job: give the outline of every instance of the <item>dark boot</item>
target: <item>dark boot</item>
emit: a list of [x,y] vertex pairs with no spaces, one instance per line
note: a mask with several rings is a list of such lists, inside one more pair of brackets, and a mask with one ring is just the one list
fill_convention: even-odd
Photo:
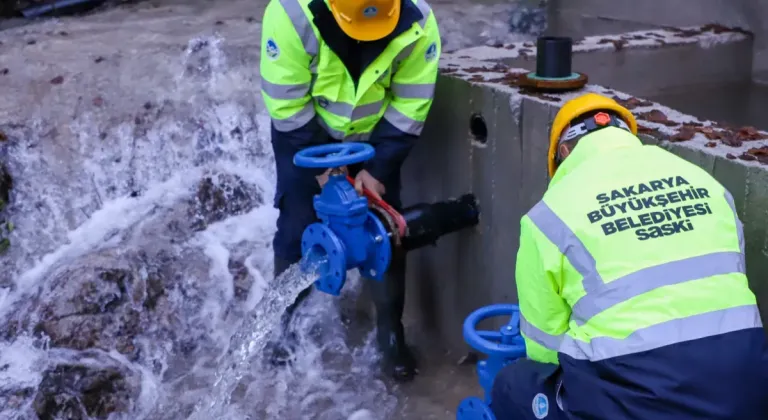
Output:
[[383,365],[386,372],[398,381],[409,381],[418,373],[415,359],[405,342],[404,329],[401,319],[404,311],[405,295],[405,254],[396,252],[393,256],[392,263],[382,282],[371,280],[365,280],[370,284],[372,298],[376,307],[377,339],[378,345],[383,357]]
[[[301,291],[293,303],[287,307],[281,318],[281,322],[278,340],[268,343],[265,350],[268,359],[273,366],[282,366],[291,362],[297,346],[298,339],[295,333],[289,332],[288,329],[293,315],[298,306],[309,296],[313,286],[310,286]],[[297,262],[283,259],[275,256],[274,261],[274,278],[276,279],[292,265]]]

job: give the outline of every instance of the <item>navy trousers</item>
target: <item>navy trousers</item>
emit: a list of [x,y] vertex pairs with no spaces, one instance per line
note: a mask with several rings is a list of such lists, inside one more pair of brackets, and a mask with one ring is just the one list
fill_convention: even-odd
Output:
[[536,420],[540,419],[553,420],[565,420],[566,416],[558,405],[557,395],[561,381],[561,370],[558,365],[535,362],[527,359],[519,359],[514,363],[507,366],[500,371],[494,382],[491,395],[492,400],[491,407],[497,420]]
[[[324,135],[306,135],[300,139],[294,138],[288,141],[275,133],[273,128],[272,144],[275,156],[277,175],[277,188],[274,205],[280,210],[277,222],[277,230],[273,242],[276,276],[291,265],[301,259],[301,238],[304,230],[308,225],[317,221],[313,205],[313,197],[321,191],[315,177],[323,173],[324,169],[299,168],[293,164],[294,154],[303,148],[335,141]],[[384,355],[384,360],[398,378],[409,376],[415,363],[405,343],[404,329],[401,321],[405,303],[405,253],[395,252],[384,282],[365,282],[370,289],[376,310],[377,342]],[[401,210],[400,190],[401,186],[400,163],[396,163],[398,167],[384,172],[389,175],[379,175],[378,179],[387,189],[382,198],[397,210]],[[312,285],[301,293],[294,303],[288,307],[282,321],[284,332],[295,309],[310,293]],[[358,173],[362,165],[352,165],[347,168],[352,176]],[[387,148],[377,148],[377,153]],[[390,144],[398,144],[397,140]]]

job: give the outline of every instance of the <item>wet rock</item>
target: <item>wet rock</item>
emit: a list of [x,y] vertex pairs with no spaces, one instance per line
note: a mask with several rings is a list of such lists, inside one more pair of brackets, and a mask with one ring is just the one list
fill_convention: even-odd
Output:
[[192,221],[191,228],[197,231],[205,229],[210,224],[220,221],[229,216],[242,214],[264,203],[262,192],[255,186],[249,185],[237,176],[226,174],[217,174],[204,177],[198,186],[195,197],[191,204],[189,217]]
[[[98,261],[98,264],[80,266],[71,270],[64,270],[53,277],[50,290],[57,298],[43,302],[39,308],[41,320],[37,324],[34,330],[50,338],[52,346],[81,350],[96,348],[108,351],[114,348],[129,357],[135,356],[135,349],[133,340],[141,331],[141,306],[143,302],[134,300],[140,293],[135,293],[135,288],[146,288],[138,272],[125,264],[121,267],[117,262]],[[147,277],[146,283],[158,280]]]
[[[0,209],[1,211],[10,200],[10,193],[13,187],[13,180],[10,174],[4,165],[0,164]],[[6,138],[0,132],[0,140],[4,140]]]
[[7,409],[18,410],[22,409],[25,405],[36,393],[36,389],[32,387],[21,387],[19,388],[4,388],[0,389],[0,407]]
[[[6,212],[4,211],[10,200],[10,193],[13,187],[13,180],[10,174],[4,165],[0,163],[0,256],[9,250],[11,244],[9,237],[13,229],[13,224],[7,218]],[[0,140],[7,139],[4,134],[0,133]]]
[[[82,362],[76,361],[59,364],[43,373],[43,378],[40,384],[33,404],[35,412],[41,420],[66,419],[70,420],[107,419],[114,413],[127,413],[132,407],[132,403],[138,395],[140,382],[139,375],[96,353],[85,354],[81,357]],[[90,359],[95,357],[97,363]]]
[[243,261],[232,259],[230,259],[228,265],[229,272],[233,277],[235,289],[235,296],[238,300],[243,301],[246,299],[253,283],[253,279],[250,275]]

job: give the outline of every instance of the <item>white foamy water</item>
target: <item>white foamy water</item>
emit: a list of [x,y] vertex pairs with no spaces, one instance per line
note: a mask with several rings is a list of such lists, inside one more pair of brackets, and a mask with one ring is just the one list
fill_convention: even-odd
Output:
[[[277,369],[266,365],[260,355],[286,305],[312,280],[293,269],[280,279],[272,279],[272,240],[277,212],[272,206],[275,176],[268,121],[259,93],[258,46],[262,3],[235,1],[210,5],[194,3],[112,10],[85,18],[53,20],[0,33],[0,68],[8,67],[8,74],[0,76],[0,130],[10,139],[0,144],[0,156],[15,179],[8,215],[15,225],[9,251],[0,262],[0,419],[188,419],[404,419],[402,391],[378,376],[377,358],[370,324],[349,306],[362,289],[353,275],[341,299],[315,292],[299,310],[291,327],[300,340],[294,365]],[[463,25],[465,5],[435,1],[434,8],[443,27],[446,49],[510,40],[502,5],[478,5],[473,18],[488,25]]]

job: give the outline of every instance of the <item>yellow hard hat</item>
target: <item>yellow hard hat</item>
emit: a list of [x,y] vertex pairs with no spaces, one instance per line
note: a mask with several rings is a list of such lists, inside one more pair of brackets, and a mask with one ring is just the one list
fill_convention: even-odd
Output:
[[392,33],[398,22],[400,15],[400,0],[328,0],[331,10],[340,28],[351,38],[361,41],[373,41],[383,38]]
[[614,100],[605,96],[593,93],[587,93],[566,102],[557,114],[552,125],[550,136],[550,144],[548,154],[548,170],[550,178],[553,177],[557,167],[557,152],[561,135],[569,126],[573,120],[586,113],[600,110],[613,111],[628,125],[631,132],[636,135],[637,133],[637,123],[635,118],[629,110],[619,104]]

